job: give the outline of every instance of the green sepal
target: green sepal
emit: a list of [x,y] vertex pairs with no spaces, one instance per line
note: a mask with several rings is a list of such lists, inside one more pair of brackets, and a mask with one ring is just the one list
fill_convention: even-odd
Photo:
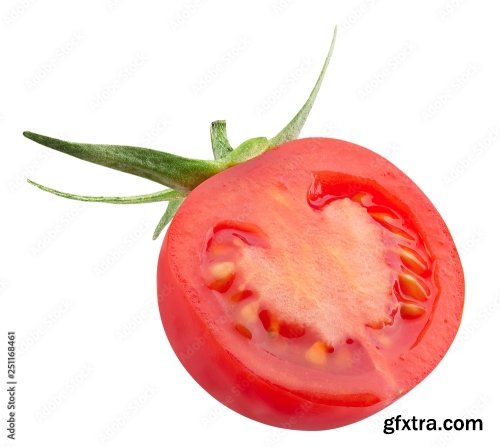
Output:
[[97,164],[145,178],[177,190],[188,192],[208,178],[221,171],[221,166],[214,161],[190,159],[159,151],[145,148],[130,146],[92,144],[69,142],[30,132],[23,132],[24,136],[40,144],[78,158]]
[[170,222],[183,201],[183,199],[176,199],[169,202],[167,208],[165,212],[162,216],[157,226],[154,231],[153,236],[153,240],[156,240],[157,238],[163,230]]
[[265,137],[256,137],[245,141],[242,143],[230,153],[224,157],[223,161],[226,167],[230,167],[256,157],[264,152],[270,148],[270,144],[269,140]]
[[270,147],[274,147],[292,140],[297,139],[304,125],[313,106],[328,67],[335,44],[337,31],[337,25],[335,27],[331,43],[325,60],[318,78],[308,98],[302,107],[292,119],[277,135],[270,139]]
[[87,202],[96,202],[116,204],[139,204],[174,200],[182,198],[186,195],[176,190],[168,189],[153,193],[141,195],[129,196],[86,196],[73,194],[64,192],[51,188],[45,186],[28,179],[28,183],[42,190],[61,197],[69,199]]

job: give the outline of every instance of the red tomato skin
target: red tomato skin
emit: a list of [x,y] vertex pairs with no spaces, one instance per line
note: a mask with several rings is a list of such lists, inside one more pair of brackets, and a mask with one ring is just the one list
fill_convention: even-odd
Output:
[[[457,332],[463,307],[464,285],[462,268],[453,241],[445,224],[437,211],[421,190],[402,172],[386,160],[369,150],[348,142],[324,138],[313,138],[293,141],[211,178],[195,189],[186,200],[171,224],[160,253],[158,268],[158,296],[160,313],[167,336],[179,360],[195,380],[216,399],[235,411],[255,420],[278,427],[306,430],[330,429],[353,423],[379,411],[410,390],[434,369],[446,352]],[[335,378],[290,370],[280,361],[268,356],[256,359],[246,352],[246,340],[228,339],[228,335],[208,322],[209,316],[214,314],[214,305],[198,292],[203,281],[199,273],[200,242],[210,225],[197,215],[197,207],[201,216],[210,209],[224,206],[224,196],[214,196],[222,190],[228,194],[235,193],[237,187],[230,186],[239,178],[252,175],[254,171],[263,168],[266,176],[272,176],[273,169],[289,157],[293,158],[292,167],[311,165],[312,169],[331,170],[374,179],[385,189],[400,197],[411,214],[418,229],[423,229],[422,238],[438,261],[434,276],[441,292],[422,340],[410,351],[390,364],[400,390],[396,395],[377,395],[358,393],[354,403],[342,398],[343,385],[335,385]],[[233,350],[249,361],[242,362],[233,354]]]

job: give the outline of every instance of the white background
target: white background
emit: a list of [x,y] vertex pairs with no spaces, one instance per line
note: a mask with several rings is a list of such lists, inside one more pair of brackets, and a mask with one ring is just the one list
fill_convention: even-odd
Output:
[[[222,446],[382,445],[433,446],[498,445],[499,432],[499,245],[498,178],[500,131],[499,3],[493,0],[365,1],[173,1],[91,0],[85,2],[6,0],[0,4],[0,180],[1,202],[0,318],[1,382],[6,379],[7,330],[18,332],[17,442],[6,439],[7,392],[0,391],[0,446],[192,445],[196,442]],[[325,432],[294,432],[268,427],[231,412],[205,393],[182,368],[166,340],[156,305],[156,263],[161,241],[151,242],[152,232],[165,207],[161,204],[121,206],[77,203],[46,194],[26,184],[26,177],[63,190],[84,194],[139,194],[160,189],[148,182],[55,153],[21,137],[23,129],[79,141],[150,146],[191,157],[210,158],[209,122],[227,118],[229,137],[234,145],[252,136],[272,136],[288,121],[308,95],[325,56],[335,22],[339,25],[337,46],[319,98],[302,136],[333,136],[359,143],[385,156],[413,178],[440,210],[457,243],[466,275],[466,307],[458,337],[440,366],[412,392],[379,414],[348,427]],[[483,418],[484,432],[402,432],[384,436],[383,419],[400,414],[425,418]]]

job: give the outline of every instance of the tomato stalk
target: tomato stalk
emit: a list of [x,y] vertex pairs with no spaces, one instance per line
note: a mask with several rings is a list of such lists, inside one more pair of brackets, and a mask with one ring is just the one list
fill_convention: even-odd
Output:
[[226,120],[218,120],[211,123],[211,139],[213,155],[215,160],[222,159],[228,155],[233,149],[229,142],[227,137],[226,124]]
[[208,178],[228,168],[254,158],[272,148],[298,138],[315,101],[330,61],[335,43],[337,27],[335,27],[331,43],[319,76],[307,100],[293,118],[278,134],[271,138],[259,137],[248,139],[235,148],[231,146],[227,137],[226,121],[220,120],[212,122],[210,132],[214,160],[191,159],[152,149],[133,146],[94,144],[71,142],[50,137],[27,131],[23,133],[25,137],[45,146],[83,160],[142,177],[168,187],[169,188],[155,193],[124,197],[86,196],[68,193],[44,186],[31,180],[27,181],[42,190],[65,198],[83,201],[119,204],[135,204],[168,201],[168,206],[156,228],[153,236],[154,240],[169,222],[188,193]]

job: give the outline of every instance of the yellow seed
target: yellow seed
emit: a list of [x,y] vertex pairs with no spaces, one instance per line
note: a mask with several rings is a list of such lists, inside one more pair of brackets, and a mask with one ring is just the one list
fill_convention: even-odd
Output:
[[317,341],[307,350],[305,355],[306,359],[312,363],[322,365],[326,363],[327,359],[327,347],[323,341]]
[[235,277],[235,264],[232,262],[218,262],[208,265],[203,273],[203,279],[205,283],[208,287],[221,293],[225,292],[230,288]]
[[403,272],[398,275],[401,292],[406,295],[417,300],[422,301],[427,300],[428,291],[425,286],[418,281],[414,276],[408,273]]
[[236,324],[235,327],[235,328],[240,334],[249,339],[253,338],[252,337],[252,332],[245,326],[240,324]]
[[220,280],[225,279],[234,274],[235,270],[235,265],[233,262],[228,261],[224,262],[220,262],[213,264],[208,268],[212,276],[216,280]]
[[370,211],[369,213],[373,219],[374,219],[379,222],[389,222],[394,219],[394,215],[391,214],[387,212],[381,211]]
[[247,322],[250,323],[254,323],[258,318],[259,301],[254,301],[246,305],[241,308],[240,313],[241,317]]
[[426,311],[423,307],[417,304],[409,303],[401,303],[400,312],[402,318],[405,319],[415,319],[423,315]]
[[423,274],[428,270],[428,266],[422,257],[414,250],[404,246],[400,246],[401,250],[400,251],[400,256],[403,263],[407,268],[411,270],[415,273],[419,275]]
[[278,334],[280,326],[280,324],[278,320],[272,320],[270,323],[270,325],[268,331],[271,335]]

